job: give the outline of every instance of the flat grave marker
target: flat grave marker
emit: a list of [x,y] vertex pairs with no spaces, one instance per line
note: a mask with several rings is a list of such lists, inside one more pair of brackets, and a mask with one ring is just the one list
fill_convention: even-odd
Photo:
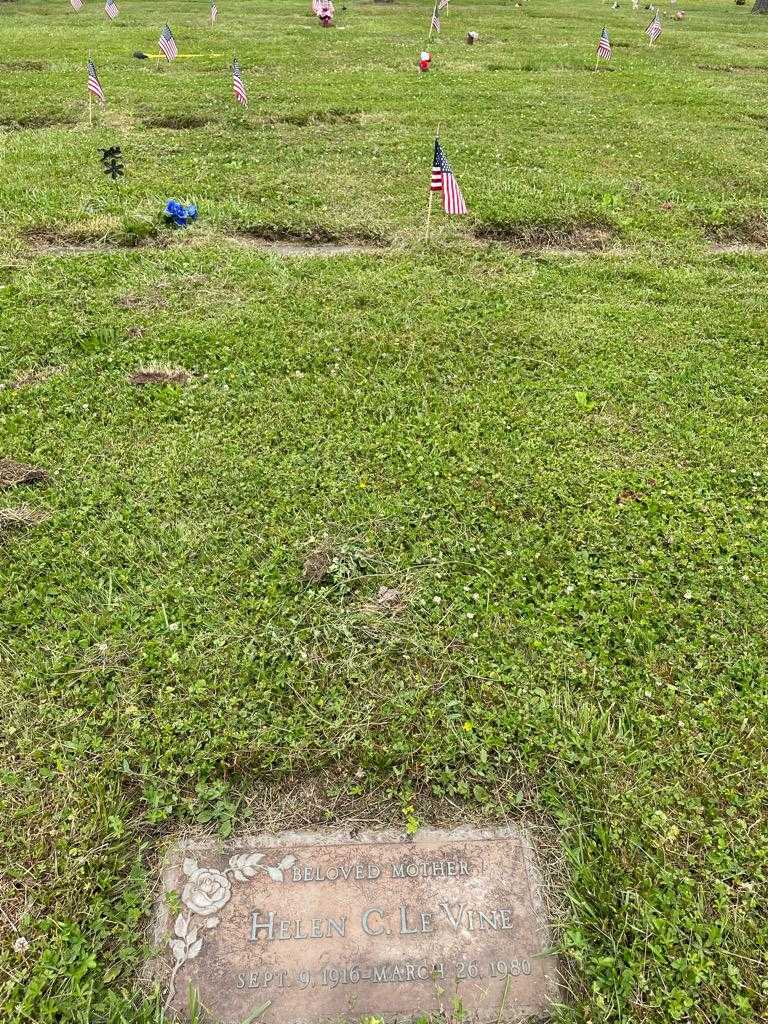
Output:
[[163,876],[165,892],[157,910],[156,935],[172,974],[160,972],[168,993],[168,1008],[183,1018],[194,988],[203,1007],[221,1024],[238,1024],[266,1003],[259,1024],[322,1024],[371,1016],[392,1020],[452,1008],[457,997],[472,1022],[518,1021],[545,1012],[558,993],[556,957],[548,951],[550,941],[534,847],[526,832],[510,827],[499,829],[421,830],[412,841],[390,832],[356,836],[287,833],[274,837],[254,837],[221,844],[186,843],[169,854]]

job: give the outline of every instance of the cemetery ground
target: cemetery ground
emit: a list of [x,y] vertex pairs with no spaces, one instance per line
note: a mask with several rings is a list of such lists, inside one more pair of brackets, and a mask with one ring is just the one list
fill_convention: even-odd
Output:
[[[429,5],[347,2],[334,30],[322,31],[303,3],[227,0],[213,30],[204,4],[126,0],[114,26],[91,3],[76,17],[64,3],[21,1],[0,4],[0,300],[2,444],[2,469],[2,804],[0,890],[0,1018],[14,1024],[155,1023],[162,1000],[137,994],[163,846],[176,836],[380,820],[409,829],[447,813],[474,822],[527,821],[552,852],[554,936],[566,973],[560,1022],[757,1022],[766,1011],[766,665],[768,569],[766,462],[767,22],[732,4],[696,0],[653,50],[643,35],[647,14],[590,0],[529,0],[524,5],[451,2],[428,75],[416,74]],[[423,239],[432,144],[436,124],[471,213],[449,221],[435,208],[429,245]],[[209,54],[165,64],[132,59],[135,49],[152,53],[167,18],[184,54]],[[173,234],[159,218],[167,198],[199,203],[198,225]],[[91,50],[109,103],[89,128],[84,62]],[[98,147],[122,146],[127,176],[115,184],[100,172]],[[235,49],[251,99],[246,112],[232,103],[228,63]],[[605,22],[615,59],[593,74],[595,45]],[[265,249],[267,239],[299,243],[296,252]]]

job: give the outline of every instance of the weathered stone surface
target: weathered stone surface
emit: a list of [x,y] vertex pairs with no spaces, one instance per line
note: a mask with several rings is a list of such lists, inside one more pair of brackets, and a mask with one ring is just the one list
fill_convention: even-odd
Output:
[[351,837],[298,834],[247,838],[220,846],[186,843],[170,855],[164,874],[165,893],[158,913],[157,935],[173,971],[162,978],[169,990],[168,1007],[184,1014],[192,986],[204,1006],[220,1024],[239,1024],[258,1006],[270,1003],[259,1019],[262,1024],[317,1024],[374,1015],[387,1020],[451,1008],[457,996],[472,1021],[517,1021],[543,1012],[557,995],[556,958],[547,952],[549,939],[533,845],[523,832],[507,828],[496,830],[421,831],[412,841],[387,832]]

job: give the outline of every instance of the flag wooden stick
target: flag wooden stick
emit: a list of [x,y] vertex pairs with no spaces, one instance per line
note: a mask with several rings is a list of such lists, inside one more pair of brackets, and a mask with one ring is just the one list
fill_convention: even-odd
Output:
[[[429,241],[430,228],[434,194],[431,182],[431,175],[430,177],[430,185],[428,207],[425,235],[425,242]],[[440,124],[438,124],[435,135],[435,139],[439,139]]]
[[430,185],[428,208],[426,223],[425,242],[429,242],[430,227],[434,193]]
[[437,8],[438,0],[436,0],[435,5],[433,9],[433,14],[430,26],[429,37],[430,41],[434,30],[434,22],[435,16],[437,12]]
[[[88,92],[89,102],[89,127],[93,127],[93,95],[89,86]],[[91,53],[89,50],[88,55],[88,61],[90,66],[91,57]],[[90,79],[90,67],[89,69],[89,81]],[[90,86],[90,80],[89,83]]]
[[596,64],[594,70],[596,72],[598,72],[600,59],[599,54],[596,60]]

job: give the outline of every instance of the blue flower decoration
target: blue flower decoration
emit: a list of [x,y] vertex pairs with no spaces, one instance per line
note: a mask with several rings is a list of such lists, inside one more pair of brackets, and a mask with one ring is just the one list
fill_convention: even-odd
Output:
[[175,200],[169,200],[166,205],[165,214],[166,222],[178,228],[184,228],[197,219],[198,213],[197,205],[192,204],[187,207]]

